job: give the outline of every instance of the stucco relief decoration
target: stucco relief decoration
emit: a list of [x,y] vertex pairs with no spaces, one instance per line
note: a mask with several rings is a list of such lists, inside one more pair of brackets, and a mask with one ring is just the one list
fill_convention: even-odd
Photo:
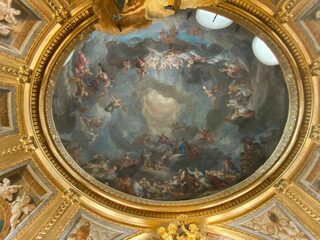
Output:
[[102,220],[89,214],[90,213],[80,211],[76,216],[71,222],[66,229],[59,238],[59,240],[87,240],[91,239],[100,240],[118,240],[125,239],[136,232],[135,230],[131,229],[108,222]]
[[[2,173],[0,176],[0,194],[1,202],[6,206],[7,212],[6,211],[7,216],[8,216],[6,220],[0,218],[0,236],[5,237],[11,237],[16,234],[16,230],[28,217],[31,213],[35,211],[44,200],[49,196],[48,189],[42,186],[38,181],[30,167],[24,166],[13,170],[9,172]],[[5,234],[1,232],[1,226],[2,228],[6,225],[8,230]]]
[[258,236],[264,239],[272,239],[281,240],[285,239],[300,240],[306,240],[315,239],[300,223],[300,222],[291,215],[285,207],[275,200],[270,203],[267,206],[257,212],[242,219],[236,221],[230,224],[230,225]]
[[21,14],[21,11],[17,9],[11,7],[12,5],[12,0],[4,0],[0,2],[0,21],[2,21],[0,24],[0,35],[4,36],[8,36],[11,33],[12,27],[9,26],[12,24],[17,25],[16,15],[17,16]]
[[37,32],[41,24],[42,26],[41,19],[32,9],[29,5],[22,0],[0,0],[0,49],[6,52],[11,53],[15,55],[21,56],[25,54],[26,47],[30,45],[33,37],[33,34]]

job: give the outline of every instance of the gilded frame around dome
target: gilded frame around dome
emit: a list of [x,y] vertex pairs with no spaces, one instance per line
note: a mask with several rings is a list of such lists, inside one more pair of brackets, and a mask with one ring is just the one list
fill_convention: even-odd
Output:
[[[272,20],[268,12],[242,0],[229,0],[224,3],[216,5],[209,8],[230,18],[241,24],[246,26],[255,34],[272,43],[271,47],[280,59],[288,87],[290,103],[288,120],[284,134],[276,150],[266,164],[258,170],[254,176],[255,182],[244,183],[238,184],[232,192],[225,192],[219,196],[207,197],[201,199],[166,203],[162,202],[140,199],[109,189],[104,189],[91,178],[81,179],[78,168],[68,160],[62,160],[69,158],[59,145],[59,140],[55,134],[52,123],[50,107],[47,103],[50,99],[50,93],[55,83],[55,76],[69,53],[78,40],[93,30],[93,26],[98,20],[91,7],[87,5],[59,28],[56,33],[52,35],[51,40],[46,46],[41,46],[37,52],[41,56],[38,61],[33,63],[34,69],[31,79],[31,86],[26,95],[29,100],[29,107],[31,115],[31,123],[28,131],[35,136],[36,143],[39,147],[39,154],[43,159],[43,164],[48,168],[52,167],[57,171],[53,174],[59,184],[70,187],[83,194],[83,204],[88,206],[91,201],[97,202],[106,209],[112,209],[118,211],[121,219],[121,212],[126,212],[134,217],[141,216],[148,218],[158,218],[167,219],[176,218],[182,213],[187,214],[188,218],[193,218],[211,216],[233,208],[248,200],[259,196],[262,192],[267,190],[283,173],[293,160],[305,140],[310,122],[311,114],[310,110],[313,104],[311,96],[311,76],[307,69],[307,64],[300,49],[282,25]],[[200,7],[202,1],[198,1]]]

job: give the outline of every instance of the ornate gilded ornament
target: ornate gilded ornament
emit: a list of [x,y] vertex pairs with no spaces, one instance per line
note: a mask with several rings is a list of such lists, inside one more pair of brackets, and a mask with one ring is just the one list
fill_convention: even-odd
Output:
[[163,227],[163,226],[158,228],[157,231],[159,238],[157,239],[166,240],[205,240],[206,238],[202,233],[200,229],[195,223],[187,224],[184,221],[180,221],[178,224],[174,223],[170,223],[167,228]]
[[315,141],[320,142],[320,123],[317,124],[313,126],[310,134],[310,138]]
[[63,195],[63,202],[62,202],[54,213],[46,223],[35,236],[34,239],[39,240],[44,238],[53,227],[59,220],[71,205],[73,205],[77,203],[79,199],[79,197],[73,189],[68,189],[70,190],[66,190]]
[[276,187],[278,191],[282,193],[285,193],[286,191],[289,187],[289,183],[288,181],[284,179],[280,179],[274,186],[275,186],[275,189]]
[[[55,156],[51,156],[50,143],[45,139],[51,139],[48,137],[43,135],[41,128],[42,127],[46,128],[47,124],[42,126],[43,122],[40,123],[41,118],[37,118],[39,115],[38,111],[40,111],[40,115],[43,114],[43,109],[39,110],[38,105],[42,100],[38,101],[39,97],[39,93],[44,93],[39,90],[44,90],[46,86],[44,85],[47,81],[47,77],[51,80],[48,85],[53,87],[56,79],[52,79],[52,73],[51,68],[56,68],[55,56],[60,55],[58,46],[61,46],[63,52],[67,50],[64,48],[64,42],[67,38],[69,39],[73,38],[80,27],[78,27],[81,23],[86,22],[81,20],[81,17],[85,18],[85,20],[91,18],[91,12],[89,11],[90,16],[86,17],[81,15],[79,21],[75,20],[76,10],[67,25],[69,25],[71,21],[75,21],[75,24],[67,28],[63,25],[60,30],[57,30],[57,34],[55,36],[44,48],[42,52],[42,57],[34,68],[35,74],[33,74],[33,78],[32,82],[35,83],[29,93],[26,93],[25,99],[30,96],[31,102],[31,106],[27,106],[32,110],[32,118],[34,126],[40,126],[39,128],[35,128],[34,133],[38,143],[47,155],[49,162],[45,164],[52,164],[64,177],[67,183],[74,183],[74,185],[77,189],[81,190],[84,196],[89,196],[95,201],[103,207],[107,207],[111,209],[119,210],[120,212],[124,212],[129,215],[136,216],[140,217],[141,216],[146,219],[150,217],[155,218],[159,218],[160,222],[162,220],[160,218],[170,218],[175,217],[176,212],[172,211],[172,206],[160,206],[161,210],[153,212],[150,210],[154,206],[149,206],[145,203],[146,208],[143,208],[142,204],[140,205],[144,201],[136,202],[131,203],[131,199],[124,199],[130,204],[124,207],[123,201],[113,201],[113,195],[109,196],[106,199],[95,192],[86,184],[79,183],[75,177],[73,180],[74,174],[69,174],[64,170],[63,165],[59,161],[60,159],[57,160]],[[217,212],[231,208],[235,207],[248,199],[249,199],[275,180],[278,174],[278,170],[277,173],[269,177],[268,181],[264,182],[259,188],[255,189],[248,194],[239,199],[231,199],[231,201],[223,205],[217,202],[217,208],[213,204],[211,205],[215,207],[210,207],[202,206],[203,205],[206,204],[205,200],[199,200],[196,205],[201,205],[198,209],[193,206],[187,208],[192,209],[189,216],[199,216],[201,217],[212,216],[213,213]],[[244,1],[228,1],[228,4],[233,5],[235,9],[239,7],[240,8],[247,12],[247,16],[254,15],[260,19],[260,17],[267,30],[268,24],[263,15],[263,14],[258,11],[248,3]],[[290,52],[294,50],[297,55],[293,56],[299,60],[300,52],[295,50],[295,43],[291,42],[291,38],[284,37],[283,32],[281,34],[281,25],[279,28],[274,30],[275,34],[277,34],[283,43],[283,45],[289,46]],[[66,16],[69,14],[67,10],[62,8],[57,4],[58,8],[56,10],[55,18],[58,22],[62,23],[66,21],[68,17]],[[55,222],[58,222],[57,217],[52,217],[48,223],[47,221],[47,227],[43,234],[37,235],[38,236],[45,236],[52,227]],[[293,152],[288,158],[282,165],[281,164],[283,170],[291,163],[291,159],[293,159],[295,154]],[[301,128],[303,133],[304,129],[304,126],[308,124],[308,112],[306,115],[306,119],[301,120],[303,127]],[[188,239],[186,234],[182,227],[177,225],[177,229],[181,231],[180,235],[184,234],[184,238],[181,239]],[[171,224],[170,229],[164,229],[169,235],[169,231],[171,228],[171,235],[175,230],[175,226]],[[290,117],[291,121],[290,129],[295,129],[296,127],[294,121],[291,117],[293,114]],[[196,231],[198,229],[196,227],[192,227],[189,225],[185,225],[185,230],[190,231],[190,227]],[[14,69],[4,71],[17,75],[17,71]],[[185,205],[192,205],[188,202],[183,202],[182,206],[184,212],[186,208]],[[302,69],[304,65],[303,61],[300,61],[296,64]],[[308,86],[309,82],[308,79],[301,84],[304,86]],[[123,196],[117,193],[117,199],[122,199]],[[293,76],[293,82],[295,81],[295,78],[299,79],[299,76]],[[310,94],[308,88],[306,88],[306,95]],[[284,148],[288,145],[285,143],[280,145]],[[146,220],[142,223],[146,225],[150,223]],[[213,1],[215,2],[211,4],[214,6],[216,5],[218,1]],[[119,22],[123,21],[127,18],[123,17]],[[285,140],[290,138],[289,134],[288,136],[285,136]],[[272,214],[270,219],[276,220]],[[295,96],[298,101],[299,97],[297,93]],[[45,68],[48,74],[43,74]],[[135,19],[133,13],[131,21]],[[294,83],[291,84],[292,88],[295,88]],[[52,2],[58,3],[58,1],[48,1],[47,2]],[[24,149],[21,144],[18,148]],[[135,203],[138,207],[137,208],[133,207]],[[264,172],[268,170],[266,166]],[[62,212],[64,207],[60,207]],[[44,237],[38,237],[39,240]],[[125,26],[126,22],[123,22],[124,26]],[[282,155],[281,151],[278,155]],[[193,239],[191,235],[189,239]],[[47,94],[42,96],[47,97]],[[85,201],[84,205],[88,204]],[[61,217],[66,217],[66,214]],[[224,2],[223,0],[218,2]],[[57,64],[57,68],[60,66]],[[168,211],[163,209],[169,209]],[[240,6],[235,6],[238,4]],[[88,24],[84,23],[83,25]],[[93,20],[91,24],[94,22]],[[105,194],[109,194],[108,192]],[[164,210],[164,212],[160,211]]]
[[31,136],[22,136],[20,139],[20,144],[15,145],[7,148],[0,151],[0,156],[6,156],[23,150],[27,153],[29,153],[36,149],[35,143],[34,142],[34,138]]
[[310,66],[311,72],[313,76],[320,76],[320,58],[317,58]]
[[298,2],[298,0],[288,0],[284,2],[280,8],[280,9],[275,12],[274,16],[279,22],[283,24],[283,23],[287,23],[293,16],[291,13],[292,10]]
[[19,69],[13,67],[2,65],[0,65],[0,73],[2,73],[14,76],[18,76]]
[[34,143],[34,138],[31,136],[22,136],[20,140],[22,148],[27,153],[29,153],[36,149],[35,142]]
[[31,76],[32,74],[32,70],[30,69],[26,66],[21,66],[23,67],[20,67],[17,74],[17,78],[18,82],[23,83],[30,83]]
[[54,11],[53,17],[56,22],[60,24],[63,24],[70,16],[70,12],[63,6],[62,6],[54,0],[46,0],[46,2],[50,8]]

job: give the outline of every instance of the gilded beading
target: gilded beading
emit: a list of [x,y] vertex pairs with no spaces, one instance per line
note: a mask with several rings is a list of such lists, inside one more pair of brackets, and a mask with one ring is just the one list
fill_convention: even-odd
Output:
[[73,189],[69,189],[64,192],[63,197],[64,200],[62,202],[54,213],[46,223],[35,236],[33,239],[35,240],[39,240],[43,239],[58,221],[71,205],[78,203],[79,199],[79,197]]

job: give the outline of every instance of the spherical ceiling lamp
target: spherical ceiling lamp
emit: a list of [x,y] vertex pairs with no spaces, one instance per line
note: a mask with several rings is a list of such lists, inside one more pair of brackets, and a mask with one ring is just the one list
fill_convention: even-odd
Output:
[[221,29],[225,28],[229,26],[233,23],[233,21],[227,18],[212,12],[200,9],[198,9],[196,13],[196,18],[199,24],[203,26],[204,27],[211,29]]
[[272,66],[276,65],[280,64],[279,63],[276,57],[269,47],[266,44],[266,43],[259,38],[257,37],[255,37],[252,43],[252,48],[255,55],[259,61],[266,65]]

